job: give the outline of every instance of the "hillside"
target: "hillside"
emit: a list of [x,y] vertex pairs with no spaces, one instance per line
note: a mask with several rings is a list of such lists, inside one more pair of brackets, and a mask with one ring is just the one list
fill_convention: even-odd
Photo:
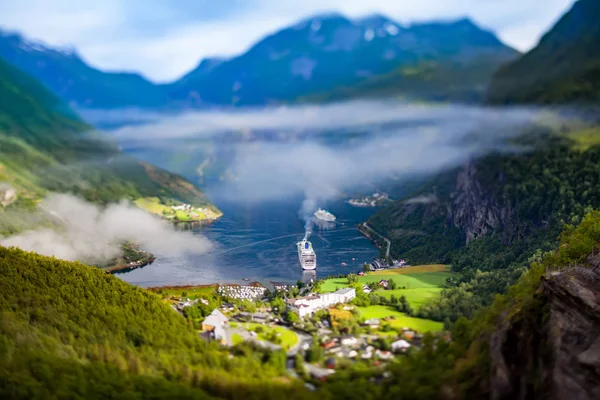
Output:
[[600,56],[598,49],[600,42],[600,26],[598,22],[600,15],[600,3],[596,0],[578,0],[573,6],[555,25],[550,31],[545,34],[535,48],[517,60],[501,68],[495,75],[488,94],[488,101],[494,103],[570,103],[574,102],[585,103],[598,103],[600,99]]
[[0,30],[0,57],[11,64],[40,80],[55,94],[70,105],[75,107],[88,108],[153,107],[163,106],[165,102],[165,94],[160,87],[147,80],[139,74],[131,73],[104,72],[90,66],[79,56],[75,50],[54,48],[29,40],[18,34]]
[[283,372],[269,362],[269,358],[249,355],[228,359],[227,352],[202,340],[183,318],[157,295],[124,282],[95,268],[28,253],[19,250],[0,248],[0,353],[0,399],[60,398],[266,398],[307,398],[300,383],[281,382],[276,378]]
[[50,191],[74,193],[88,200],[103,204],[124,198],[132,200],[145,197],[159,197],[166,201],[172,199],[197,205],[211,207],[204,195],[189,182],[182,178],[145,163],[140,162],[122,154],[114,143],[107,141],[75,115],[64,103],[31,77],[0,60],[0,148],[2,152],[0,159],[0,180],[3,195],[12,194],[10,201],[5,201],[0,209],[1,233],[13,233],[17,228],[2,217],[7,215],[6,211],[32,208],[40,198]]
[[498,296],[491,305],[480,312],[469,322],[463,317],[453,325],[451,343],[439,343],[435,346],[425,347],[419,355],[412,356],[392,369],[395,376],[411,375],[412,380],[399,387],[395,387],[388,398],[414,398],[513,399],[517,398],[561,400],[571,398],[590,400],[599,397],[600,375],[596,367],[600,359],[597,352],[597,342],[600,332],[599,298],[600,264],[596,254],[600,237],[598,228],[600,212],[594,211],[587,214],[577,227],[567,226],[555,251],[550,252],[531,263],[530,268],[508,292],[506,296]]
[[566,226],[557,249],[532,263],[530,268],[509,291],[508,296],[498,296],[491,306],[477,313],[473,320],[459,319],[452,328],[452,340],[447,342],[426,333],[420,351],[409,352],[401,360],[390,365],[388,378],[374,382],[378,369],[367,365],[357,369],[340,370],[313,392],[307,392],[300,382],[282,377],[284,366],[273,355],[248,348],[229,351],[203,341],[186,321],[156,294],[128,284],[95,268],[12,249],[0,248],[0,368],[0,397],[7,400],[38,398],[144,398],[307,399],[411,399],[454,398],[484,399],[539,398],[558,400],[572,396],[584,400],[597,399],[600,379],[596,366],[599,360],[596,347],[600,331],[598,292],[600,261],[596,255],[600,234],[600,211],[587,213],[577,227]]
[[327,92],[319,94],[314,94],[301,98],[301,101],[311,102],[336,101],[355,98],[374,98],[399,96],[414,100],[474,102],[481,102],[485,97],[489,82],[493,74],[504,61],[508,60],[506,55],[489,54],[479,56],[467,63],[455,61],[448,62],[424,61],[413,65],[400,67],[387,73],[369,78],[349,87],[339,87]]
[[530,261],[553,248],[556,238],[564,223],[578,222],[587,210],[600,207],[600,196],[597,166],[600,161],[600,146],[594,146],[582,151],[571,138],[562,136],[540,137],[536,135],[520,139],[534,149],[530,152],[505,155],[492,155],[436,177],[410,197],[429,201],[398,201],[374,215],[369,221],[370,226],[390,239],[392,256],[408,258],[412,264],[441,262],[451,264],[453,271],[462,273],[462,278],[457,287],[442,293],[442,298],[419,316],[442,320],[446,317],[455,320],[462,315],[471,316],[476,309],[491,302],[495,294],[505,292],[508,286],[515,283]]
[[504,62],[514,59],[518,53],[501,42],[494,34],[479,27],[468,19],[446,22],[421,23],[404,26],[384,16],[376,15],[361,19],[351,20],[339,14],[329,14],[309,18],[266,37],[245,53],[229,60],[201,63],[199,67],[169,87],[169,96],[172,101],[188,105],[215,104],[248,105],[301,101],[318,101],[366,95],[397,93],[417,94],[430,98],[441,97],[473,97],[472,93],[480,93],[491,72]]

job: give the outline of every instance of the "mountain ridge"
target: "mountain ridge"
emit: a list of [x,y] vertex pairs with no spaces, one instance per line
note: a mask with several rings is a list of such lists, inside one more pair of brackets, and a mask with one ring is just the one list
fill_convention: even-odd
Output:
[[[500,63],[516,56],[516,51],[502,43],[491,31],[481,28],[469,18],[429,22],[399,23],[381,14],[368,15],[362,18],[350,19],[338,12],[308,17],[261,38],[248,51],[229,58],[209,58],[200,60],[196,67],[175,81],[164,84],[156,84],[135,73],[125,72],[103,72],[86,63],[75,50],[61,51],[25,39],[22,35],[0,31],[0,57],[44,82],[53,92],[75,108],[109,108],[136,107],[162,109],[197,107],[216,105],[235,106],[295,102],[302,98],[357,84],[393,71],[401,67],[418,67],[421,62],[433,61],[441,64],[452,63],[452,69],[462,70],[465,63],[472,65],[476,57],[487,52],[497,54],[498,60],[490,59],[494,63]],[[400,93],[405,80],[413,79],[409,76],[396,82],[395,87]],[[463,79],[464,74],[451,74],[453,80]],[[440,79],[436,85],[446,85],[449,79]],[[420,85],[413,85],[412,92],[419,91]],[[436,76],[438,69],[427,72]],[[363,89],[359,85],[357,94]]]
[[175,82],[171,84],[170,97],[184,102],[189,100],[203,104],[255,105],[282,102],[293,102],[307,95],[309,99],[318,99],[318,92],[327,92],[343,86],[353,86],[368,79],[392,71],[399,66],[413,66],[425,61],[436,61],[443,64],[454,60],[459,70],[473,58],[490,51],[498,55],[497,65],[514,57],[519,53],[503,44],[492,32],[479,28],[470,18],[463,18],[453,21],[401,24],[381,15],[352,20],[340,14],[335,14],[324,17],[314,16],[269,35],[258,41],[245,53],[232,58],[216,67],[212,74],[194,79],[194,70],[187,75],[185,84]]
[[14,201],[0,209],[1,233],[16,233],[13,222],[4,219],[8,214],[1,212],[7,210],[33,210],[40,199],[50,192],[68,192],[100,204],[118,201],[124,198],[132,201],[145,197],[159,197],[165,201],[169,199],[209,207],[219,214],[217,210],[196,187],[181,177],[127,156],[119,151],[117,144],[107,139],[82,120],[57,97],[35,79],[0,59],[0,144],[2,151],[0,162],[0,180],[3,184],[2,192],[10,191]]
[[541,39],[537,46],[517,60],[502,67],[494,76],[487,98],[488,103],[504,104],[509,103],[540,103],[544,104],[565,103],[600,103],[600,57],[597,50],[600,39],[600,26],[596,23],[600,17],[600,3],[595,0],[578,0]]

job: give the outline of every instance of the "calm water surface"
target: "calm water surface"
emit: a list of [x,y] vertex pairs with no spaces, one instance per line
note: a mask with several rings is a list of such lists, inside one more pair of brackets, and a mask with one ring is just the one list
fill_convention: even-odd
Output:
[[[302,199],[290,199],[253,205],[228,202],[214,198],[212,199],[224,213],[224,217],[208,227],[193,228],[194,233],[205,235],[217,246],[209,253],[202,255],[189,255],[169,256],[157,254],[157,260],[150,266],[117,275],[123,280],[142,286],[180,285],[214,283],[230,283],[243,282],[244,278],[263,282],[276,281],[294,282],[309,277],[311,273],[303,273],[297,257],[296,244],[304,236],[304,221],[300,219],[298,214]],[[353,207],[342,201],[325,205],[337,218],[336,223],[325,226],[314,226],[311,238],[317,257],[317,277],[360,270],[362,264],[372,260],[380,252],[356,229],[356,225],[367,219],[376,209]],[[348,266],[341,266],[342,261]]]

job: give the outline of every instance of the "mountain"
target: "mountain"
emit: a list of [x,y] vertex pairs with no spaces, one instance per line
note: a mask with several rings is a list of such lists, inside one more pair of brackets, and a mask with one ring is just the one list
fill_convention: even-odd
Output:
[[488,96],[488,101],[492,103],[564,103],[575,102],[596,103],[600,102],[600,55],[598,51],[600,44],[600,25],[597,21],[600,17],[600,3],[596,0],[579,0],[572,7],[555,25],[550,31],[545,34],[535,48],[517,60],[503,67],[495,74]]
[[131,73],[104,72],[90,66],[72,49],[61,49],[53,48],[26,39],[21,35],[0,30],[0,58],[35,77],[42,82],[55,94],[73,107],[90,108],[151,107],[163,106],[165,102],[165,94],[160,87],[147,80],[139,74]]
[[1,233],[13,233],[17,228],[5,218],[3,211],[11,209],[31,209],[49,191],[74,193],[88,200],[100,203],[114,202],[124,198],[132,200],[148,197],[158,197],[163,201],[175,200],[214,208],[199,190],[183,178],[148,164],[140,162],[121,153],[115,144],[107,140],[83,121],[58,98],[33,78],[0,59],[0,170],[1,195],[11,199],[4,201],[0,211]]
[[414,264],[443,262],[452,265],[452,270],[463,275],[457,286],[443,293],[441,299],[423,308],[418,316],[443,321],[445,317],[456,321],[461,315],[472,316],[477,309],[492,302],[495,294],[505,292],[526,269],[530,262],[555,246],[557,236],[565,224],[576,224],[588,210],[600,208],[600,179],[597,173],[597,166],[600,161],[600,145],[583,148],[572,132],[566,136],[546,133],[543,127],[518,142],[531,150],[525,153],[491,155],[434,177],[411,196],[396,202],[376,213],[368,222],[371,227],[390,240],[392,256],[406,258]]
[[[215,104],[254,105],[293,101],[302,97],[326,98],[328,93],[346,87],[358,87],[356,94],[375,92],[369,85],[384,87],[393,84],[396,92],[401,93],[405,90],[410,93],[431,91],[442,82],[449,86],[455,78],[465,80],[464,86],[480,91],[494,68],[518,55],[516,51],[503,44],[493,33],[480,28],[468,18],[450,22],[422,23],[405,26],[381,15],[374,15],[363,19],[351,20],[339,14],[329,14],[311,18],[272,34],[260,41],[244,54],[219,63],[207,73],[204,63],[181,80],[169,86],[170,100],[186,104]],[[483,72],[473,75],[478,68]]]
[[490,75],[499,65],[515,58],[519,54],[501,42],[494,34],[479,27],[468,18],[447,22],[417,23],[405,26],[381,15],[373,15],[360,19],[352,20],[335,13],[312,17],[267,36],[243,54],[229,59],[211,58],[203,60],[195,69],[171,84],[156,85],[137,74],[104,72],[89,66],[74,50],[53,48],[26,39],[19,34],[0,31],[0,57],[42,81],[51,91],[72,106],[80,108],[113,108],[130,107],[153,108],[180,108],[210,105],[259,105],[300,101],[317,101],[373,95],[405,94],[437,99],[442,98],[456,99],[475,98],[484,90]]

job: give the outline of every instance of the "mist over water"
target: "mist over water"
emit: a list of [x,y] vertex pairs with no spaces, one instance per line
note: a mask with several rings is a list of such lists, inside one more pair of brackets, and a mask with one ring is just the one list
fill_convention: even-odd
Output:
[[[195,111],[179,114],[146,113],[134,110],[83,112],[86,118],[102,125],[118,127],[109,131],[126,151],[202,184],[211,198],[225,213],[225,218],[203,231],[219,247],[208,257],[168,262],[160,259],[149,268],[123,275],[124,279],[144,284],[169,277],[148,277],[159,270],[184,269],[190,272],[182,275],[181,280],[200,279],[228,278],[248,275],[295,280],[300,269],[295,255],[295,241],[310,234],[318,257],[317,274],[340,272],[339,264],[368,253],[367,262],[378,252],[354,227],[376,210],[370,208],[358,210],[343,203],[354,194],[370,194],[380,190],[402,192],[400,183],[406,179],[433,174],[495,151],[516,151],[506,142],[535,120],[538,110],[522,108],[502,109],[452,105],[418,105],[389,101],[359,101],[320,106],[306,106],[252,109]],[[319,207],[328,209],[337,216],[339,223],[330,231],[316,227],[313,214]],[[424,197],[412,201],[429,202],[433,199]],[[274,210],[278,210],[276,220],[271,219]]]
[[67,260],[95,264],[103,264],[120,255],[120,245],[125,242],[136,242],[144,249],[165,254],[202,254],[211,250],[212,244],[203,236],[176,231],[170,224],[126,202],[102,207],[73,196],[65,194],[51,194],[40,205],[39,221],[43,221],[43,212],[57,224],[52,228],[41,228],[5,238],[0,237],[0,244],[7,247],[15,246],[30,251]]

